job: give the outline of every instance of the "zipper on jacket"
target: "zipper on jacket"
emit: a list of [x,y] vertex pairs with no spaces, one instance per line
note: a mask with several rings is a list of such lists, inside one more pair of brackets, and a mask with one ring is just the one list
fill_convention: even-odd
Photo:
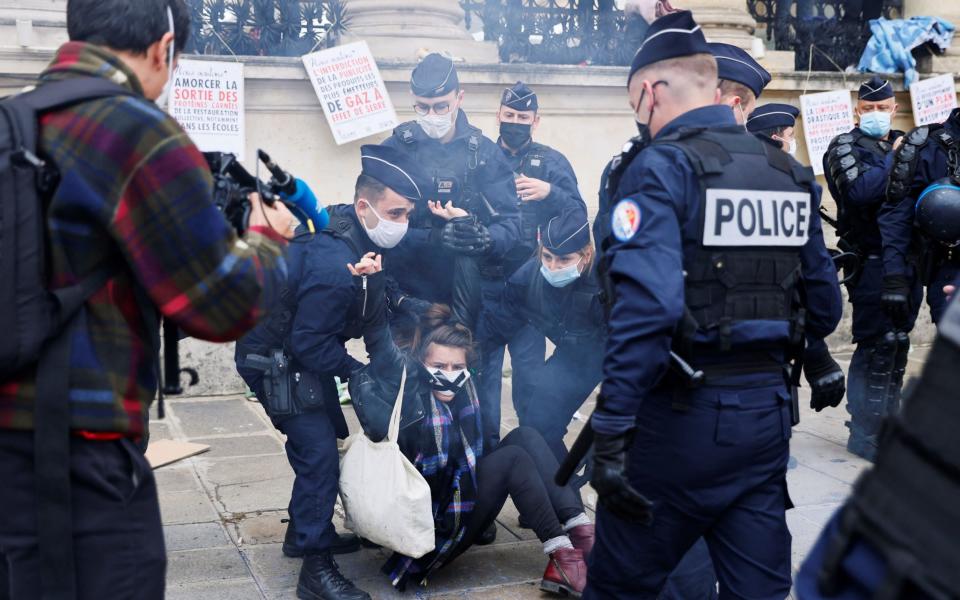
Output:
[[367,277],[368,276],[364,275],[360,278],[362,279],[363,298],[362,313],[362,317],[366,318],[366,313],[368,290],[367,292],[368,284]]

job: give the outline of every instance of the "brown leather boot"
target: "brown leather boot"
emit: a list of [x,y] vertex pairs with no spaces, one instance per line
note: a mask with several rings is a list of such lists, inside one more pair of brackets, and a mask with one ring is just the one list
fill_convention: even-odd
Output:
[[578,525],[570,529],[567,534],[574,548],[581,550],[586,561],[593,549],[595,538],[595,528],[594,524]]
[[574,598],[580,598],[586,584],[587,576],[587,567],[584,561],[582,550],[577,549],[561,548],[549,555],[549,562],[544,573],[540,586],[541,590],[557,594],[567,594]]

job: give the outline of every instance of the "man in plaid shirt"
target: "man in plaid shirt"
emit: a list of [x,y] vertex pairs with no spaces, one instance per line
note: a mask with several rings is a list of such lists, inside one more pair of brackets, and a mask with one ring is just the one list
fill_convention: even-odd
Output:
[[[294,219],[285,208],[264,206],[255,196],[247,234],[239,239],[212,202],[212,178],[205,159],[177,123],[154,103],[169,87],[173,58],[186,44],[190,23],[184,0],[70,0],[66,11],[70,41],[62,46],[38,83],[87,76],[105,77],[135,93],[80,103],[42,116],[40,149],[59,169],[62,178],[46,213],[51,289],[71,285],[106,267],[114,269],[112,278],[83,305],[70,340],[70,368],[57,375],[69,380],[71,494],[76,592],[82,598],[163,598],[166,559],[154,477],[135,442],[144,435],[145,417],[158,385],[145,310],[156,310],[191,336],[212,341],[235,340],[255,325],[285,277],[283,251]],[[20,377],[0,383],[0,543],[0,598],[40,598],[42,579],[38,546],[33,437],[36,369],[27,369]],[[137,297],[147,299],[157,308],[142,306]]]

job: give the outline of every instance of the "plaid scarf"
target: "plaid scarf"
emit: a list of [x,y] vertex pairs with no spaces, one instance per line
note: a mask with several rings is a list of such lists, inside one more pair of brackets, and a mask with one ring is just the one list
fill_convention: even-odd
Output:
[[477,496],[476,465],[482,453],[482,422],[476,390],[471,379],[449,403],[437,401],[432,394],[428,394],[429,412],[421,425],[419,451],[413,463],[424,477],[431,489],[436,537],[435,550],[418,559],[394,553],[381,570],[390,576],[392,584],[402,591],[410,580],[424,585],[429,574],[447,561],[462,539]]

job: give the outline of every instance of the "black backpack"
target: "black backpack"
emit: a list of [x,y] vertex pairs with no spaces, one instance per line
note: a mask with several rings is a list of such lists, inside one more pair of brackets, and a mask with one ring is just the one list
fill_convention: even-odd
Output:
[[48,266],[45,229],[47,205],[60,180],[57,170],[38,150],[40,114],[92,99],[135,93],[100,77],[84,77],[42,84],[34,90],[0,100],[0,274],[3,278],[0,293],[0,381],[8,380],[31,365],[38,364],[34,417],[34,455],[40,571],[44,597],[69,598],[76,596],[73,554],[69,458],[70,454],[69,383],[65,373],[69,360],[69,334],[81,305],[116,272],[107,266],[73,286],[51,291],[47,288]]
[[112,273],[106,270],[72,286],[51,292],[47,288],[47,267],[45,225],[45,207],[59,180],[56,168],[39,155],[39,116],[44,112],[93,99],[117,95],[133,95],[130,91],[101,77],[84,77],[42,84],[34,90],[0,100],[0,269],[5,283],[0,288],[0,331],[0,381],[8,379],[26,367],[37,362],[44,344],[60,333],[89,296],[104,285]]

